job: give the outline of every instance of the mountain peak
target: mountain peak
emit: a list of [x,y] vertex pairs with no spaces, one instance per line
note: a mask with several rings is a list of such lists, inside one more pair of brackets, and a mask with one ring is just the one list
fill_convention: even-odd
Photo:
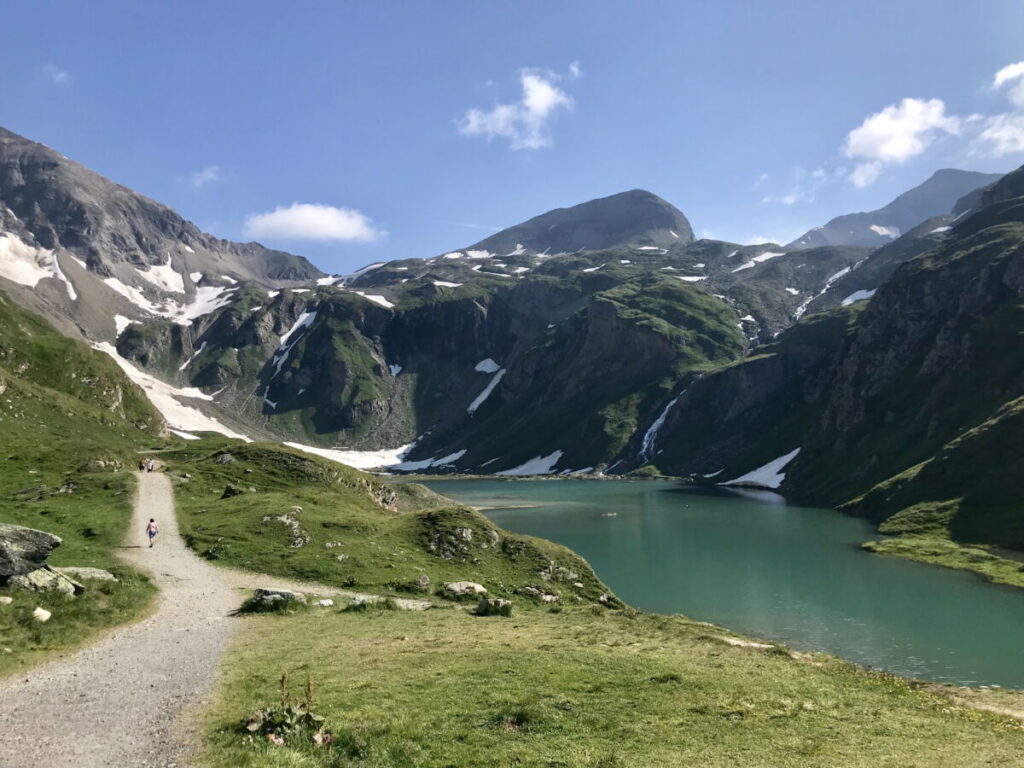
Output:
[[659,196],[642,189],[632,189],[565,208],[557,208],[490,236],[471,247],[506,254],[521,245],[530,250],[551,253],[599,250],[633,244],[665,247],[693,241],[692,229],[684,214]]
[[848,214],[834,218],[823,226],[814,228],[787,245],[787,249],[807,248],[825,245],[848,245],[881,246],[932,217],[949,213],[960,198],[977,189],[995,182],[1001,175],[947,168],[935,171],[927,180],[898,196],[885,206],[874,211]]

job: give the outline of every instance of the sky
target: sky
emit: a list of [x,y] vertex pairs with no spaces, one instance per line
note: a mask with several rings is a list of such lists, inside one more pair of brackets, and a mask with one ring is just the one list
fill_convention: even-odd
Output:
[[373,2],[139,2],[132,0],[0,2],[5,35],[0,51],[0,123],[164,204],[221,238],[252,240],[307,256],[326,272],[343,273],[379,260],[432,256],[470,244],[539,213],[634,188],[649,189],[680,208],[699,236],[742,242],[787,241],[836,215],[879,207],[943,167],[1004,172],[1024,164],[1024,0],[991,0],[972,4],[926,0],[660,2],[656,0]]

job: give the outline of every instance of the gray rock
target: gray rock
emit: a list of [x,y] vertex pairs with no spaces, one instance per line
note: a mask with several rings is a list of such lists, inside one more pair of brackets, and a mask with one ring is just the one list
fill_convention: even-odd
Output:
[[44,623],[50,619],[53,614],[51,612],[41,607],[37,606],[33,612],[33,616],[38,622]]
[[327,598],[316,601],[315,605],[319,607],[330,607],[334,605],[334,600]]
[[229,498],[246,493],[243,489],[233,484],[228,484],[225,488],[222,494],[221,499]]
[[102,569],[89,567],[63,567],[54,569],[70,579],[78,581],[93,581],[116,582],[119,581],[114,575],[108,571]]
[[444,583],[443,590],[453,596],[459,597],[469,595],[482,595],[487,593],[487,589],[478,583],[467,581]]
[[0,583],[5,583],[9,578],[34,571],[42,565],[56,547],[60,545],[62,540],[58,537],[46,532],[21,526],[0,523]]
[[82,594],[85,590],[84,585],[45,565],[43,567],[25,574],[12,577],[8,582],[8,586],[35,592],[57,592],[73,596]]
[[417,585],[421,590],[426,591],[429,587],[431,580],[427,574],[421,574],[416,581]]
[[233,456],[229,453],[221,453],[213,460],[219,464],[226,465],[234,462],[235,460]]
[[253,598],[258,601],[273,602],[280,600],[302,602],[306,602],[306,596],[302,593],[285,589],[263,588],[257,588],[254,592]]
[[0,596],[0,605],[9,605],[13,603],[13,599],[9,596]]

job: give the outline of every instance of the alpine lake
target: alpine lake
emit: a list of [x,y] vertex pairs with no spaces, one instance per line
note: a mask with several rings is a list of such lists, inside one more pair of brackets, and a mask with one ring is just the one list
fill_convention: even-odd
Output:
[[634,607],[651,612],[684,615],[751,636],[781,642],[797,650],[829,652],[856,663],[905,676],[943,683],[1024,688],[1024,590],[987,583],[975,574],[866,553],[858,545],[880,536],[867,522],[831,510],[794,506],[774,492],[697,488],[670,481],[644,480],[452,480],[427,481],[432,489],[483,511],[493,522],[510,531],[546,538],[568,547],[585,557],[616,594]]

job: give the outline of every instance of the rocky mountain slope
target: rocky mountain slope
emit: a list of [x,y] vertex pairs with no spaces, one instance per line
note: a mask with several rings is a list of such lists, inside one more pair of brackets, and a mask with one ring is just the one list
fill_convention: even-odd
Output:
[[874,211],[848,214],[834,218],[824,225],[813,228],[789,244],[787,248],[809,248],[830,245],[855,245],[873,247],[883,246],[929,219],[949,212],[958,200],[973,191],[993,183],[1000,178],[1000,174],[989,174],[942,168],[918,186],[902,194],[885,206]]
[[629,245],[667,247],[693,241],[693,233],[689,222],[681,212],[663,199],[644,190],[632,190],[566,208],[556,209],[504,230],[476,244],[468,249],[504,254],[522,247],[536,252],[559,253],[602,250]]
[[[691,227],[678,209],[640,189],[543,214],[473,245],[438,256],[374,264],[347,276],[325,276],[298,256],[211,239],[165,208],[24,139],[4,133],[0,151],[4,221],[0,282],[15,299],[87,337],[144,388],[174,428],[185,432],[210,430],[308,445],[359,467],[389,466],[404,470],[527,473],[626,471],[651,461],[664,471],[727,476],[816,441],[833,452],[850,441],[837,393],[856,403],[863,395],[837,376],[860,334],[889,340],[892,328],[863,330],[864,299],[925,279],[907,265],[954,247],[998,200],[1017,191],[1012,176],[982,194],[969,189],[987,176],[945,171],[883,209],[909,231],[880,248],[852,245],[791,248],[693,239]],[[896,473],[867,446],[855,459],[880,467],[835,488],[816,485],[806,449],[790,468],[792,490],[831,503],[845,501]],[[970,194],[924,222],[908,223],[964,187]],[[908,288],[892,300],[894,317],[916,293]],[[909,457],[921,460],[939,445],[924,441]],[[959,279],[939,269],[933,299],[946,279]]]
[[[681,399],[662,430],[656,462],[667,471],[729,479],[746,476],[756,482],[772,475],[784,491],[820,504],[839,505],[879,521],[893,517],[891,531],[928,527],[958,532],[973,541],[1024,546],[1019,510],[1019,493],[1012,480],[1024,467],[1019,449],[1020,398],[1024,395],[1024,362],[1020,342],[1024,320],[1024,168],[997,181],[982,197],[982,206],[952,225],[932,247],[899,266],[870,300],[807,318],[751,357],[703,377]],[[700,450],[688,445],[698,429],[702,437]]]
[[212,303],[216,303],[234,281],[251,280],[270,286],[314,279],[323,275],[304,258],[251,243],[235,243],[208,236],[170,209],[109,180],[42,145],[0,128],[0,278],[18,302],[35,309],[66,331],[94,339],[115,338],[114,315],[130,318],[157,316],[185,325]]

